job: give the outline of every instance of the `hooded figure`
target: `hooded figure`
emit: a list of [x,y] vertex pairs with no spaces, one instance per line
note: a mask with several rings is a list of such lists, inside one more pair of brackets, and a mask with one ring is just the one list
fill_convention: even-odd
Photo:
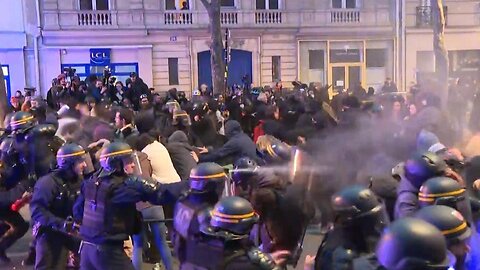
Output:
[[231,120],[226,123],[225,128],[225,134],[228,140],[221,148],[210,153],[205,154],[200,157],[200,162],[215,162],[225,164],[233,163],[236,160],[242,157],[248,157],[254,160],[257,160],[256,151],[256,146],[252,140],[243,132],[239,122]]
[[188,143],[188,138],[186,134],[182,131],[178,130],[173,133],[168,139],[168,143],[166,147],[169,153],[175,169],[182,180],[186,180],[189,178],[190,172],[197,164],[197,163],[190,153],[196,149]]

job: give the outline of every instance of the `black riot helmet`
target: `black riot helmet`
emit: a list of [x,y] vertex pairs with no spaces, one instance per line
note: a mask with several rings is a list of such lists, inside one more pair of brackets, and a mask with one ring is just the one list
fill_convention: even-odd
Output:
[[426,152],[413,158],[409,160],[405,163],[405,176],[408,180],[414,187],[419,188],[427,180],[433,177],[439,176],[443,175],[445,171],[448,167],[445,161],[441,157],[434,153],[430,152]]
[[442,233],[436,227],[425,221],[415,218],[404,218],[396,221],[389,226],[383,235],[377,247],[376,253],[379,263],[388,270],[445,270],[449,269],[449,260],[447,256],[447,248],[446,241]]
[[367,252],[373,251],[384,229],[389,223],[388,215],[381,200],[368,188],[356,185],[344,189],[334,194],[331,202],[335,217],[335,228],[342,229],[348,231],[355,231],[355,235],[351,235],[352,241],[356,242],[357,247]]
[[253,225],[258,221],[258,217],[249,201],[240,197],[233,196],[231,197],[224,197],[216,204],[211,214],[210,226],[202,227],[201,230],[203,233],[208,235],[222,238],[226,240],[238,240],[248,238]]
[[121,142],[113,142],[102,149],[100,156],[100,163],[103,169],[107,171],[114,172],[119,172],[123,171],[124,164],[134,161],[132,155],[133,151],[129,145],[125,143]]
[[14,144],[14,140],[12,137],[8,136],[9,137],[4,138],[0,144],[0,159],[2,163],[6,164],[10,164],[11,167],[14,161],[12,154],[15,152]]
[[436,205],[445,205],[456,208],[456,204],[460,201],[465,200],[465,194],[466,190],[456,181],[448,177],[435,177],[428,180],[421,186],[419,194],[419,201],[421,206]]
[[21,111],[17,112],[11,117],[10,122],[10,129],[15,133],[22,133],[26,130],[34,126],[35,122],[36,122],[34,117],[31,113],[27,112],[26,112]]
[[227,176],[224,169],[216,163],[210,162],[201,163],[191,170],[189,178],[190,182],[190,186],[191,192],[198,193],[206,193],[210,192],[215,191],[220,195],[222,193]]
[[190,117],[185,110],[176,110],[173,112],[172,125],[176,126],[180,125],[184,127],[192,126],[191,125],[191,121]]
[[339,192],[335,193],[332,197],[332,206],[333,210],[340,219],[345,222],[350,222],[363,217],[371,215],[375,215],[380,212],[384,211],[382,202],[379,199],[370,189],[357,185],[343,189]]
[[66,144],[61,147],[58,151],[56,155],[57,162],[57,166],[61,169],[69,169],[73,167],[77,162],[81,162],[85,161],[85,155],[86,153],[84,149],[80,145],[73,143],[69,143],[71,144]]
[[290,161],[292,157],[292,148],[287,144],[270,135],[266,135],[260,137],[257,141],[257,152],[264,161],[268,164],[282,163]]
[[447,177],[437,177],[427,180],[421,187],[418,195],[419,205],[423,207],[430,205],[445,205],[453,208],[459,211],[469,222],[473,221],[471,209],[470,205],[470,201],[467,197],[466,190],[456,181]]
[[194,117],[197,116],[202,117],[207,113],[209,109],[208,104],[207,102],[200,100],[198,100],[194,102],[192,106],[192,115],[190,116]]
[[248,157],[243,157],[234,162],[233,166],[234,168],[232,174],[232,179],[235,185],[238,186],[242,187],[243,189],[247,189],[247,188],[250,183],[251,179],[255,176],[256,172],[259,167],[256,161]]
[[462,214],[453,208],[447,206],[441,205],[433,205],[422,208],[414,216],[425,221],[433,225],[440,230],[446,239],[448,246],[454,245],[464,241],[468,240],[471,235],[471,231],[467,224],[465,219]]

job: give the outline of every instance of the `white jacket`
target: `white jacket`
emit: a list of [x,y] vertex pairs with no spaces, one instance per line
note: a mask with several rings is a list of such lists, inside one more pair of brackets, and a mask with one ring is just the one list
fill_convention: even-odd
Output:
[[176,171],[174,167],[169,154],[166,148],[160,142],[156,141],[148,145],[141,151],[147,155],[151,163],[152,169],[152,177],[156,180],[161,183],[173,183],[181,181],[180,177]]

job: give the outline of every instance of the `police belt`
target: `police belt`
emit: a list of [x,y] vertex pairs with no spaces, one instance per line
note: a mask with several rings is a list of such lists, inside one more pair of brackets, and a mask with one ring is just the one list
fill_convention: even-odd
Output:
[[124,242],[122,241],[105,243],[103,244],[97,244],[83,240],[82,240],[79,247],[79,251],[77,252],[81,253],[83,247],[89,245],[87,246],[92,246],[96,248],[99,251],[104,251],[109,250],[113,248],[119,248],[123,249],[124,247]]
[[61,238],[63,239],[62,244],[64,246],[69,250],[73,252],[80,252],[81,242],[82,240],[78,237],[74,235],[66,233],[66,232],[47,226],[39,226],[38,230],[35,236],[40,237],[44,235],[48,237],[54,238],[56,239]]
[[173,222],[173,219],[142,219],[142,222],[145,223],[158,223],[156,222],[160,223]]

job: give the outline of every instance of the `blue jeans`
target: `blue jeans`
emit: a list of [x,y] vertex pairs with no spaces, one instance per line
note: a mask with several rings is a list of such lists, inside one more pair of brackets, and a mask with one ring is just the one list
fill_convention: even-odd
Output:
[[[152,231],[155,243],[158,249],[164,265],[167,270],[173,270],[172,255],[170,249],[167,244],[166,233],[167,229],[164,222],[154,222],[149,224]],[[141,270],[143,262],[143,252],[144,236],[143,232],[133,236],[133,252],[132,261],[134,266],[136,270]],[[142,210],[142,215],[144,219],[152,219],[161,220],[165,219],[163,209],[161,206],[151,206],[153,207],[146,208]]]

